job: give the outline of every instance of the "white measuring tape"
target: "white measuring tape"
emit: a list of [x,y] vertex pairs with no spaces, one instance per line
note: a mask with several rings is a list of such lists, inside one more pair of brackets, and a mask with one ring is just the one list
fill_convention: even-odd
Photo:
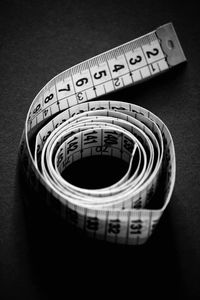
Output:
[[[170,199],[175,181],[175,156],[173,140],[165,124],[156,116],[146,109],[130,103],[106,100],[87,101],[121,88],[137,83],[161,73],[186,60],[172,24],[169,23],[148,34],[113,49],[81,63],[61,73],[48,82],[36,96],[30,107],[27,117],[19,151],[22,162],[22,167],[29,182],[60,215],[92,237],[117,243],[130,244],[142,244],[148,239],[166,207]],[[101,155],[116,157],[128,162],[128,168],[126,173],[120,181],[108,187],[99,189],[86,189],[75,186],[63,179],[62,173],[73,162],[89,156],[103,156]],[[152,209],[152,203],[156,201],[156,196],[163,199],[161,208]]]

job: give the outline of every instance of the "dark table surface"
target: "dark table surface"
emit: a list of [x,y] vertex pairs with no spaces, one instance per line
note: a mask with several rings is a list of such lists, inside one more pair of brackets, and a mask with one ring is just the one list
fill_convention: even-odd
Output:
[[[84,296],[93,298],[97,296],[107,297],[128,296],[132,298],[136,295],[158,298],[195,299],[200,295],[200,180],[199,172],[200,166],[199,150],[200,146],[200,79],[200,24],[197,5],[191,1],[115,1],[22,1],[13,0],[0,3],[0,125],[0,282],[0,299],[53,299],[72,298],[80,293]],[[57,220],[40,210],[39,206],[29,215],[24,208],[23,199],[30,196],[21,183],[17,170],[17,150],[27,111],[33,98],[43,85],[55,75],[79,62],[146,33],[170,21],[173,22],[188,61],[188,63],[150,81],[106,96],[105,99],[122,99],[145,107],[159,116],[168,125],[174,140],[177,158],[177,174],[176,183],[172,199],[155,233],[146,245],[138,248],[101,244],[85,240],[82,236],[67,232]]]

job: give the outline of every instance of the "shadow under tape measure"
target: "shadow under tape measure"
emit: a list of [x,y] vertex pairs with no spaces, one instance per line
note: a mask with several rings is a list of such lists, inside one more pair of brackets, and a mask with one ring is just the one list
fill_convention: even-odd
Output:
[[151,238],[145,244],[138,247],[131,246],[118,245],[88,238],[81,232],[71,227],[67,222],[62,220],[49,209],[40,197],[38,193],[36,193],[25,184],[25,179],[18,167],[18,197],[27,203],[24,207],[24,211],[27,234],[27,240],[31,273],[31,277],[35,284],[51,299],[59,298],[63,295],[67,296],[72,294],[76,296],[80,290],[85,290],[85,294],[89,293],[90,289],[95,289],[99,296],[105,296],[105,293],[109,295],[116,296],[120,293],[119,289],[123,290],[123,295],[129,294],[131,289],[133,289],[133,295],[148,295],[148,297],[155,296],[155,291],[158,290],[169,296],[176,295],[177,289],[177,279],[180,278],[178,263],[171,225],[170,213],[168,209],[162,218]]

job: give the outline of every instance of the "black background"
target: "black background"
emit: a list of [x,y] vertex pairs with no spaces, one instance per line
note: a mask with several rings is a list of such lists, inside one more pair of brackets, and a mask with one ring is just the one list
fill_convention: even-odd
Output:
[[[80,293],[85,297],[93,298],[97,296],[107,297],[128,296],[133,298],[146,296],[156,298],[196,299],[200,294],[200,178],[199,174],[200,162],[199,156],[200,102],[199,96],[200,86],[200,25],[197,5],[191,1],[112,1],[14,1],[1,1],[0,14],[0,128],[0,283],[0,299],[58,299],[75,297]],[[23,199],[31,198],[30,192],[25,190],[25,183],[21,183],[17,170],[17,150],[27,111],[33,98],[43,85],[55,75],[79,62],[146,33],[170,21],[173,22],[188,61],[188,63],[150,81],[103,97],[107,99],[125,100],[145,107],[159,116],[168,125],[174,140],[177,158],[177,179],[172,199],[155,233],[146,245],[138,248],[118,246],[89,241],[71,231],[50,214],[46,214],[37,203],[31,213],[24,210]]]

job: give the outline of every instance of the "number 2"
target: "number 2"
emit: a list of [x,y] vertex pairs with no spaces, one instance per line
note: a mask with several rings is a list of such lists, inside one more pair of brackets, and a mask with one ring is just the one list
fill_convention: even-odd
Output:
[[151,58],[151,56],[156,56],[159,52],[160,51],[156,48],[152,48],[154,49],[151,51],[147,51],[146,53],[148,58]]
[[119,87],[121,83],[119,79],[120,78],[116,78],[112,79],[114,80],[114,85],[117,87]]

